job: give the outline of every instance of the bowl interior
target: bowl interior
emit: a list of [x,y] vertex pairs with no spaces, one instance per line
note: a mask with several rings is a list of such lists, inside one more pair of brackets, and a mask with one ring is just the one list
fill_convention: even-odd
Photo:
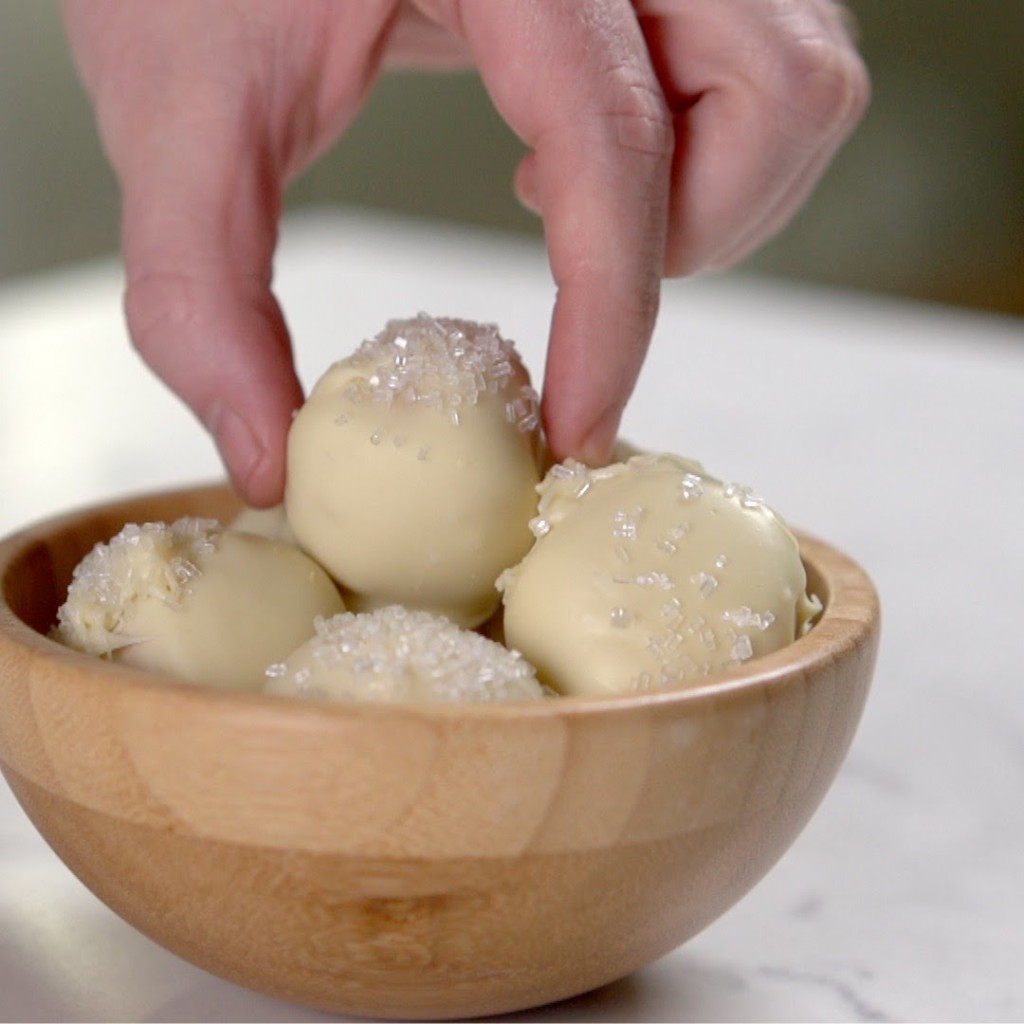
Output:
[[[185,516],[210,517],[229,524],[242,507],[237,495],[224,484],[207,485],[138,496],[73,512],[33,526],[3,542],[4,557],[0,561],[0,595],[3,611],[14,616],[36,633],[46,636],[55,623],[57,610],[64,601],[74,568],[96,543],[106,542],[128,522],[169,521]],[[843,583],[854,588],[857,601],[868,595],[877,606],[869,581],[855,565],[839,555],[840,565],[835,564],[837,553],[817,540],[797,531],[806,572],[808,591],[818,597],[826,610],[835,613],[832,591],[838,571],[846,570]],[[756,668],[766,659],[757,659]]]
[[740,898],[786,850],[826,792],[854,735],[869,686],[878,638],[878,596],[861,568],[827,544],[799,534],[811,590],[824,601],[824,615],[807,637],[694,689],[597,699],[563,698],[537,704],[464,708],[319,705],[177,684],[71,652],[47,638],[75,566],[92,547],[131,523],[198,515],[230,521],[239,504],[227,487],[209,486],[119,501],[38,524],[0,543],[0,767],[36,826],[71,869],[126,920],[174,952],[223,977],[278,996],[337,1012],[420,1018],[501,1013],[573,995],[622,976],[679,946]]

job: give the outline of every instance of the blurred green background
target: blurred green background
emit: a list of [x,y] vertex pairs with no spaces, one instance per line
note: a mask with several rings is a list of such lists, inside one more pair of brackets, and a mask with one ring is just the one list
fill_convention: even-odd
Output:
[[[862,28],[861,47],[873,74],[874,98],[867,119],[830,169],[811,200],[785,232],[748,261],[745,267],[776,275],[1024,315],[1024,0],[853,0],[850,5]],[[0,0],[0,279],[115,251],[117,243],[117,194],[96,137],[92,117],[65,50],[56,0]],[[337,201],[539,235],[538,222],[517,206],[509,183],[522,149],[492,109],[484,91],[473,75],[399,75],[382,79],[356,124],[339,145],[290,189],[289,206]]]

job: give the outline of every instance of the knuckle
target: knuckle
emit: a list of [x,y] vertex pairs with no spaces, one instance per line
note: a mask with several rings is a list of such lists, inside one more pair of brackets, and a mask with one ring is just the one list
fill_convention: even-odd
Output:
[[862,117],[870,98],[870,81],[867,70],[858,53],[851,47],[817,35],[798,39],[789,51],[783,67],[783,89],[788,98],[790,110],[801,121],[825,132],[852,126]]
[[616,143],[625,150],[661,159],[670,158],[674,148],[674,133],[671,113],[661,92],[646,83],[633,80],[626,82],[615,90],[614,106],[610,112],[610,121],[614,129]]

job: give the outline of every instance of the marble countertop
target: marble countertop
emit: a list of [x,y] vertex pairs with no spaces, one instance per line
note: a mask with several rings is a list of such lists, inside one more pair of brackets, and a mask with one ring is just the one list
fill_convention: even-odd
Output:
[[[621,982],[570,1001],[505,1018],[536,1021],[903,1020],[1024,1020],[1024,730],[1024,322],[730,274],[667,285],[654,346],[625,421],[623,434],[642,446],[696,456],[714,473],[753,485],[794,524],[845,548],[871,573],[881,594],[885,624],[874,688],[853,749],[820,809],[781,863],[730,912],[682,948]],[[147,373],[124,340],[117,264],[101,262],[0,285],[0,536],[43,516],[97,500],[215,477],[221,469],[208,439],[189,413]],[[320,210],[288,221],[281,244],[276,285],[297,342],[300,371],[307,384],[390,318],[424,311],[498,322],[539,377],[553,290],[542,249],[529,241],[342,210]],[[216,979],[159,948],[117,918],[76,881],[35,832],[5,785],[0,787],[0,1020],[313,1021],[337,1019],[277,1002]]]

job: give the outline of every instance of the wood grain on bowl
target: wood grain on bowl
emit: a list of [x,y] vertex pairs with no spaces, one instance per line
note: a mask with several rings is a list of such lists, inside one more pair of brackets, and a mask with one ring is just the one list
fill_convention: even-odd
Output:
[[27,813],[69,867],[124,918],[168,948],[218,975],[281,997],[338,1012],[399,1017],[455,1017],[506,1012],[569,996],[621,977],[686,941],[737,901],[782,855],[823,798],[853,738],[870,683],[879,631],[878,599],[869,579],[854,562],[825,543],[800,536],[811,587],[826,602],[823,618],[805,638],[696,689],[594,699],[569,698],[534,704],[459,707],[323,705],[203,689],[122,668],[66,650],[45,637],[74,565],[89,548],[128,522],[196,514],[230,518],[236,506],[226,489],[207,488],[116,503],[30,528],[0,544],[0,766]]

